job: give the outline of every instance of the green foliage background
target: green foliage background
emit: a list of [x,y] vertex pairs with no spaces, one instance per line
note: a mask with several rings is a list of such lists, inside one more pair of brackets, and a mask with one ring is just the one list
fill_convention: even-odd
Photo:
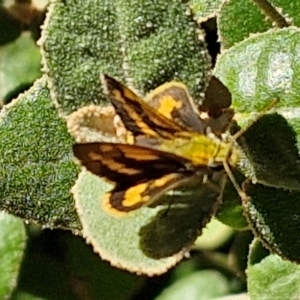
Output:
[[[1,76],[0,95],[3,105],[0,115],[0,208],[0,262],[4,275],[0,280],[0,299],[6,299],[169,299],[176,299],[188,295],[190,299],[214,299],[247,291],[251,299],[297,299],[299,295],[299,267],[300,253],[299,150],[299,43],[300,39],[299,20],[300,1],[275,0],[270,2],[282,15],[288,26],[282,28],[270,18],[272,11],[262,11],[254,1],[179,1],[122,0],[116,1],[64,1],[54,0],[47,9],[47,15],[37,47],[34,38],[45,11],[42,7],[36,10],[38,3],[21,5],[19,1],[13,2],[23,15],[32,12],[30,24],[14,15],[11,1],[0,1],[0,72]],[[96,209],[102,195],[111,187],[100,179],[84,172],[75,164],[71,150],[74,140],[67,131],[66,119],[70,113],[87,104],[107,105],[99,81],[99,74],[104,72],[115,77],[143,95],[162,83],[175,79],[185,82],[198,105],[208,84],[211,73],[218,77],[230,90],[238,124],[243,127],[274,98],[280,98],[275,114],[268,114],[252,125],[238,141],[247,157],[242,162],[243,174],[235,174],[242,185],[245,174],[258,183],[244,182],[243,187],[251,197],[251,201],[242,203],[228,182],[217,217],[227,226],[214,219],[204,230],[193,246],[190,259],[182,262],[170,271],[166,271],[184,258],[185,248],[162,258],[150,257],[139,248],[140,232],[166,208],[144,208],[126,220],[116,220]],[[170,235],[176,246],[189,247],[194,242],[197,226],[192,227],[193,212],[180,210],[173,223],[160,223],[163,218],[152,226],[166,226],[166,238],[158,239],[157,245],[169,251],[174,245],[166,240]],[[212,67],[200,22],[210,17],[215,17],[218,32],[221,49],[216,65]],[[135,273],[120,270],[102,261],[97,253],[114,265]],[[149,279],[142,275],[165,274],[158,277]],[[214,289],[208,287],[214,281]]]

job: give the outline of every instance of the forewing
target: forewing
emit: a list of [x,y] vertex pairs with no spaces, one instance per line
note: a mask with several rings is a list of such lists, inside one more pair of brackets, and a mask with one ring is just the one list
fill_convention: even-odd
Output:
[[124,125],[133,135],[135,137],[142,135],[153,138],[159,138],[172,139],[176,133],[180,132],[189,131],[186,127],[182,126],[167,118],[141,99],[132,91],[128,88],[114,79],[104,74],[102,77],[102,81],[108,96],[117,113],[123,121]]
[[98,143],[76,144],[73,147],[74,155],[80,162],[84,166],[91,172],[101,177],[107,178],[109,181],[126,183],[124,182],[138,182],[143,181],[146,179],[155,179],[174,172],[187,172],[189,165],[189,161],[176,155],[158,150],[142,147],[135,145],[112,143],[103,143]]
[[193,176],[203,176],[211,171],[205,166],[202,168],[197,167],[197,172],[193,168],[188,160],[169,153],[153,149],[142,147],[135,145],[108,143],[90,143],[86,144],[75,144],[73,147],[74,155],[87,170],[114,183],[115,187],[111,192],[107,193],[103,201],[105,209],[111,212],[128,212],[155,201],[167,191],[183,183]]

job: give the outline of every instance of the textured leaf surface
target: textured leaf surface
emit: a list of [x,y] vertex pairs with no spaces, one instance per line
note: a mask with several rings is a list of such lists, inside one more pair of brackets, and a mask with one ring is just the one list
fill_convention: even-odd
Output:
[[300,166],[299,151],[299,99],[298,94],[299,78],[298,74],[300,70],[298,49],[299,45],[300,31],[294,27],[275,31],[271,31],[254,36],[234,46],[221,56],[216,67],[216,73],[227,86],[232,93],[233,106],[241,113],[237,120],[245,118],[252,111],[259,112],[275,98],[281,99],[275,108],[277,112],[283,115],[286,119],[278,114],[270,114],[262,117],[247,130],[239,142],[252,164],[253,170],[252,178],[261,184],[251,185],[246,185],[246,191],[252,199],[244,204],[248,218],[257,235],[270,249],[283,256],[294,261],[299,261],[300,253],[300,247],[298,235],[300,203],[298,199],[299,195]]
[[128,1],[120,0],[113,3],[109,1],[56,1],[52,2],[41,41],[46,72],[50,75],[50,80],[54,98],[66,113],[88,104],[106,102],[106,98],[103,94],[99,81],[99,75],[104,72],[132,85],[144,93],[161,84],[174,78],[178,78],[186,83],[194,94],[199,96],[207,82],[207,77],[210,66],[202,35],[192,17],[185,12],[187,7],[178,1]]
[[256,179],[260,183],[269,186],[300,191],[300,158],[297,146],[297,138],[295,133],[285,118],[278,114],[270,114],[262,117],[253,125],[250,127],[239,141],[252,164]]
[[[229,48],[235,44],[247,38],[252,34],[257,33],[261,33],[277,26],[271,22],[274,21],[264,15],[261,9],[251,1],[244,1],[242,6],[240,0],[232,0],[230,1],[224,1],[219,14],[218,21],[218,25],[219,33],[223,48]],[[274,6],[281,16],[286,20],[288,24],[298,26],[300,25],[299,11],[300,7],[299,1],[277,0],[270,0],[269,3]]]
[[264,16],[258,7],[251,1],[244,1],[242,6],[240,0],[232,0],[230,1],[224,1],[222,6],[217,20],[219,33],[223,48],[229,48],[235,44],[249,37],[251,33],[263,32],[267,30],[272,27],[271,22],[266,20]]
[[[296,118],[298,112],[296,109],[300,103],[298,95],[300,66],[299,61],[299,53],[298,49],[299,45],[300,30],[296,28],[288,28],[255,35],[231,48],[220,56],[215,69],[216,74],[228,88],[232,94],[232,101],[233,105],[237,111],[247,113],[260,111],[275,98],[280,98],[280,103],[276,106],[276,110],[282,108],[283,113],[286,112],[286,117]],[[290,110],[290,108],[295,108],[293,115]]]
[[70,112],[86,104],[99,103],[106,101],[105,97],[102,93],[99,76],[102,71],[111,74],[123,80],[122,71],[122,60],[119,51],[119,47],[120,33],[116,21],[116,16],[114,12],[114,4],[110,1],[89,1],[53,1],[50,6],[42,36],[40,43],[42,44],[45,69],[50,76],[53,91],[53,95],[58,103],[65,111]]
[[164,196],[161,202],[167,201],[166,205],[160,205],[153,208],[144,207],[125,216],[121,217],[110,216],[101,209],[101,200],[105,192],[112,187],[99,178],[83,170],[73,189],[76,206],[83,228],[83,234],[87,240],[100,255],[104,259],[109,261],[113,265],[138,273],[143,273],[149,276],[162,273],[182,259],[185,253],[190,247],[203,227],[208,221],[215,210],[218,203],[216,199],[218,195],[207,187],[198,183],[198,188],[194,187],[191,191],[183,191],[183,194],[175,193]]
[[126,77],[135,88],[145,93],[157,86],[172,79],[176,79],[187,84],[192,95],[199,97],[204,88],[207,84],[207,77],[209,70],[207,51],[205,47],[203,33],[199,30],[188,9],[188,6],[183,4],[179,1],[168,1],[160,0],[154,2],[150,0],[137,0],[133,1],[123,0],[117,0],[116,11],[118,18],[118,26],[121,30],[122,34],[121,36],[122,50],[124,57],[124,69]]
[[290,260],[298,262],[300,261],[300,244],[299,239],[300,213],[300,191],[292,191],[270,187],[258,184],[248,184],[246,187],[247,194],[251,197],[251,201],[244,203],[248,219],[257,235],[269,249]]
[[11,215],[0,212],[0,267],[1,271],[0,282],[0,299],[7,299],[15,287],[16,286],[20,268],[23,256],[26,240],[26,235],[24,225],[21,219],[19,219]]
[[300,269],[299,265],[283,260],[278,255],[270,255],[264,259],[259,263],[249,266],[247,271],[248,277],[248,286],[250,298],[254,300],[285,299],[299,299]]
[[48,90],[45,86],[45,82],[43,79],[36,82],[30,90],[3,108],[0,114],[0,136],[1,140],[0,153],[0,207],[5,210],[28,220],[39,222],[46,226],[64,226],[74,228],[79,228],[77,216],[73,208],[73,202],[69,191],[75,180],[78,171],[71,154],[71,147],[73,140],[67,132],[65,121],[60,118],[54,105],[50,98]]

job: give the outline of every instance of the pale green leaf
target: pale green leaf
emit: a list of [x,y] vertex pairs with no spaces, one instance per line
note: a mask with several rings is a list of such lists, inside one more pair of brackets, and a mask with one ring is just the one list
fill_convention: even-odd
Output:
[[0,299],[8,299],[13,290],[16,286],[20,268],[27,239],[26,236],[24,225],[22,220],[15,217],[6,213],[0,212],[0,267],[1,271],[0,282]]
[[270,255],[258,263],[249,266],[247,271],[248,277],[248,287],[251,300],[287,299],[299,299],[300,293],[300,266],[294,263],[282,260],[278,255]]
[[0,72],[1,76],[0,93],[0,99],[3,99],[5,95],[13,89],[22,84],[27,84],[32,82],[41,75],[40,68],[40,59],[41,59],[38,47],[36,45],[28,33],[26,33],[12,43],[5,46],[1,47],[0,52]]
[[219,296],[225,295],[229,292],[229,288],[228,283],[225,277],[219,273],[215,271],[209,270],[204,271],[198,271],[191,274],[177,281],[165,289],[159,296],[154,299],[159,300],[180,300],[184,299],[195,300],[203,300],[212,299]]
[[232,236],[233,232],[232,228],[229,228],[231,227],[225,225],[216,219],[213,219],[203,230],[203,232],[201,236],[196,239],[195,243],[195,247],[199,248],[200,249],[215,249],[221,246]]
[[72,190],[76,202],[76,206],[83,228],[83,234],[87,241],[92,244],[95,251],[104,259],[109,261],[113,265],[138,273],[143,273],[148,275],[161,274],[181,260],[196,238],[210,218],[217,206],[217,194],[207,186],[198,182],[190,189],[178,190],[165,195],[156,207],[143,207],[126,215],[120,216],[110,214],[102,209],[102,201],[105,193],[113,187],[89,172],[83,171]]
[[288,108],[296,108],[300,105],[300,101],[298,96],[300,64],[298,47],[300,46],[299,38],[300,32],[299,28],[288,28],[255,35],[231,48],[227,51],[220,55],[215,68],[215,74],[228,88],[232,94],[232,99],[233,107],[239,112],[247,112],[247,113],[260,111],[275,98],[280,98],[280,103],[276,106],[277,112],[280,107],[288,119],[297,118],[297,109],[293,115]]

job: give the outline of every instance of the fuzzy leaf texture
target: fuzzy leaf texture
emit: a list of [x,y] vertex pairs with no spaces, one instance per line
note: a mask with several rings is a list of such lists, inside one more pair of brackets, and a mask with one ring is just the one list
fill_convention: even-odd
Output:
[[106,73],[132,86],[143,94],[163,83],[176,78],[186,83],[195,96],[200,96],[207,83],[210,66],[203,35],[187,10],[188,6],[183,4],[179,1],[139,1],[119,0],[114,2],[105,0],[89,1],[53,1],[50,7],[40,43],[43,49],[45,71],[49,74],[51,85],[52,95],[64,112],[71,112],[85,105],[94,103],[101,104],[106,103],[106,98],[99,83],[99,73]]
[[0,114],[0,136],[1,140],[0,153],[1,160],[0,183],[0,205],[1,209],[30,221],[41,223],[46,227],[56,227],[81,228],[73,207],[73,202],[69,191],[75,180],[78,170],[73,161],[70,151],[73,140],[68,133],[65,122],[58,115],[45,84],[45,80],[41,79],[35,83],[31,89],[3,108]]
[[190,189],[178,190],[173,194],[167,194],[163,196],[160,202],[165,204],[154,207],[143,207],[136,211],[121,217],[113,216],[102,210],[100,202],[106,192],[113,187],[89,172],[83,171],[80,175],[73,190],[76,206],[83,228],[83,234],[87,241],[93,245],[95,252],[99,253],[102,258],[108,260],[114,265],[138,274],[157,275],[165,272],[183,258],[185,253],[191,246],[205,224],[216,209],[218,194],[203,185],[194,186]]
[[300,268],[297,264],[283,259],[276,255],[266,255],[265,251],[257,240],[254,240],[251,246],[249,257],[247,272],[248,276],[247,280],[250,299],[256,300],[279,299],[298,299],[300,294],[299,286]]
[[[231,0],[229,1],[223,1],[223,4],[218,15],[217,21],[220,40],[223,48],[227,49],[249,37],[251,34],[260,33],[272,28],[276,28],[277,26],[270,17],[266,17],[266,13],[261,10],[253,1],[243,1],[243,4],[238,0]],[[300,5],[300,1],[278,0],[268,0],[272,7],[279,12],[288,25],[299,27],[300,23],[299,13]]]
[[236,116],[244,127],[247,122],[245,117],[252,112],[259,112],[275,98],[280,100],[275,109],[276,113],[265,115],[252,125],[238,141],[249,159],[252,167],[249,171],[250,176],[257,184],[245,184],[246,191],[252,199],[243,203],[246,211],[247,217],[256,233],[267,247],[276,253],[293,261],[300,262],[300,248],[299,237],[300,215],[299,189],[300,183],[299,132],[299,99],[298,95],[300,66],[299,61],[299,45],[300,31],[296,28],[286,28],[288,29],[273,30],[254,36],[232,47],[226,52],[220,56],[216,66],[215,72],[229,89],[232,94],[233,105],[240,114]]

